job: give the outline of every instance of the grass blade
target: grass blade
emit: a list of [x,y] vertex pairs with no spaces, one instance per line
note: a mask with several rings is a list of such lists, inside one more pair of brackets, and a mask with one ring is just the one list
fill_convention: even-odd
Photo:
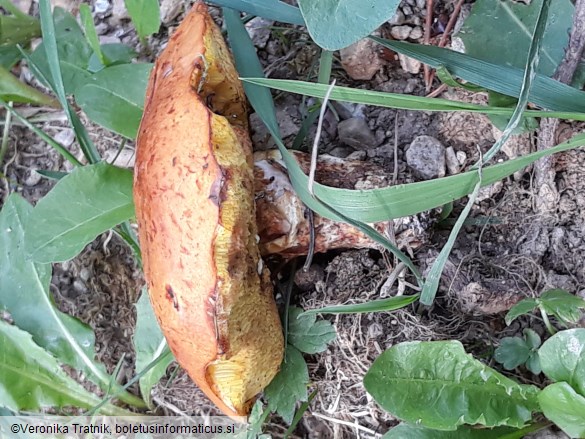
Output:
[[305,22],[298,7],[292,6],[278,0],[211,0],[211,2],[220,6],[247,13],[255,16],[259,16],[270,20],[297,25],[304,26]]
[[[437,68],[442,65],[453,75],[472,83],[503,94],[515,97],[519,97],[523,81],[524,71],[517,68],[490,63],[452,50],[431,46],[427,46],[395,41],[386,40],[376,37],[371,37],[376,42],[395,51],[416,59],[432,67]],[[548,110],[585,113],[585,93],[542,75],[536,74],[533,87],[528,100]]]
[[405,307],[415,302],[419,298],[419,294],[416,294],[408,296],[398,296],[356,304],[329,306],[305,311],[298,316],[314,314],[345,314],[377,312],[384,312],[394,311]]
[[[61,72],[55,32],[55,28],[49,0],[40,0],[39,3],[41,26],[44,46],[52,80],[47,82],[53,89],[66,113],[75,133],[84,154],[89,163],[97,163],[100,159],[99,153],[77,115],[68,103],[66,96]],[[29,56],[27,60],[30,64],[31,60]]]
[[483,158],[483,163],[489,161],[501,148],[507,141],[521,121],[523,113],[526,107],[539,62],[539,53],[542,43],[544,33],[547,23],[548,12],[550,4],[550,0],[543,0],[538,16],[533,37],[531,41],[527,59],[521,88],[518,101],[511,118],[506,127],[502,135],[494,145],[488,151]]
[[[433,98],[348,88],[350,87],[335,86],[331,94],[331,100],[340,101],[398,109],[425,111],[461,111],[474,112],[493,115],[511,116],[513,112],[512,108],[487,106],[467,103],[438,98]],[[266,86],[278,90],[316,97],[323,98],[328,89],[326,85],[294,80],[267,79],[258,77],[248,76],[240,72],[245,85],[250,84]],[[543,111],[527,110],[524,115],[536,117],[547,117],[580,120],[585,120],[585,112],[561,111]]]

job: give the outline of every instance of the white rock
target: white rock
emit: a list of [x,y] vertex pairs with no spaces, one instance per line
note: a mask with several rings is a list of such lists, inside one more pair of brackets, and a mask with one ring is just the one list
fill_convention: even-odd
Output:
[[366,38],[359,41],[346,48],[340,50],[341,63],[343,68],[352,79],[359,80],[370,80],[381,69],[384,64],[383,60],[379,57],[375,41]]
[[162,23],[166,24],[170,22],[176,18],[180,13],[184,2],[181,0],[161,0],[160,5],[160,11],[161,19]]
[[398,40],[404,40],[408,39],[412,29],[411,27],[406,25],[401,25],[403,26],[395,26],[391,29],[391,33],[392,37]]
[[97,14],[101,14],[106,12],[110,6],[110,2],[107,0],[96,0],[94,3],[94,12]]
[[402,54],[398,54],[399,59],[401,67],[404,71],[413,74],[418,74],[422,66],[421,62],[415,59]]
[[415,29],[414,27],[410,33],[409,38],[409,39],[416,40],[418,40],[422,38],[423,36],[423,29],[420,27],[415,27]]
[[430,136],[423,135],[417,137],[413,140],[405,154],[407,164],[417,175],[426,180],[445,176],[445,169],[446,165],[445,154],[445,148],[440,141]]
[[56,134],[54,138],[57,142],[66,147],[68,147],[72,145],[75,139],[75,135],[73,130],[68,128],[65,128]]

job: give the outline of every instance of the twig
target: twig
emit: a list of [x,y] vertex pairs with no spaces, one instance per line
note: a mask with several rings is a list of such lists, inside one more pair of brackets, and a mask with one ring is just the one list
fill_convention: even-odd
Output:
[[392,185],[396,185],[397,181],[398,173],[398,126],[399,114],[399,110],[397,110],[395,115],[394,134],[394,142],[393,159],[394,159],[392,179]]
[[[585,45],[585,0],[576,0],[573,22],[566,53],[553,78],[565,84],[570,82],[579,63],[584,53]],[[534,185],[539,201],[536,208],[540,211],[554,210],[558,194],[555,182],[554,156],[548,156],[535,163],[534,172]],[[545,150],[551,148],[555,143],[559,120],[546,118],[541,120],[537,146],[537,150]]]
[[315,138],[313,144],[311,158],[309,177],[308,186],[308,190],[311,195],[314,196],[313,188],[314,184],[316,168],[318,153],[318,145],[320,141],[321,136],[324,117],[327,109],[327,104],[329,100],[331,93],[335,85],[335,81],[334,79],[329,87],[322,103]]
[[[8,148],[9,134],[11,126],[11,120],[12,114],[10,111],[6,111],[4,126],[0,148],[0,165],[4,160],[5,155]],[[12,108],[12,101],[7,104]]]
[[[426,5],[426,11],[424,35],[424,44],[429,46],[430,42],[433,13],[433,0],[427,0]],[[430,91],[432,82],[431,81],[431,71],[428,65],[424,63],[424,77],[425,85],[427,93]]]
[[[326,93],[321,106],[317,128],[311,154],[311,159],[308,184],[308,192],[314,197],[313,189],[316,169],[318,154],[318,146],[321,136],[324,117],[327,109],[327,105],[332,91],[335,85],[336,80],[333,80]],[[303,269],[306,272],[312,263],[314,252],[315,243],[314,220],[313,213],[310,209],[308,214],[310,233],[309,250]]]
[[[446,46],[449,35],[453,29],[456,23],[460,13],[464,0],[458,0],[457,4],[456,4],[443,33],[439,42],[437,46],[442,48]],[[432,84],[435,74],[434,70],[430,73],[429,84]],[[426,97],[435,97],[429,95]]]
[[312,415],[319,418],[333,423],[342,425],[350,427],[356,429],[354,430],[362,431],[369,434],[373,435],[377,438],[381,438],[382,434],[378,433],[375,431],[366,427],[360,425],[356,422],[351,422],[338,419],[323,415],[319,413],[313,412]]

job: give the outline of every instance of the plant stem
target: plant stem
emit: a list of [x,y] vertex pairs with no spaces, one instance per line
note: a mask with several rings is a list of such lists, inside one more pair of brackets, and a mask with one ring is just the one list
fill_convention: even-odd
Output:
[[[11,125],[11,118],[12,114],[9,110],[6,113],[4,127],[0,149],[0,164],[2,164],[8,147],[9,133]],[[8,106],[12,107],[12,102],[8,102]]]
[[541,314],[544,323],[547,329],[551,336],[556,334],[557,331],[554,328],[551,323],[545,310],[539,305],[539,310]]
[[553,425],[551,422],[543,422],[545,421],[528,425],[528,426],[511,433],[505,435],[500,437],[500,439],[520,439],[524,437],[528,434],[536,432]]

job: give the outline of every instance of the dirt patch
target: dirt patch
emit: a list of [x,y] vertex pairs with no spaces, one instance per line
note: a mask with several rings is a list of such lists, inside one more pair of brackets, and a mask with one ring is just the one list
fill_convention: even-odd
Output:
[[[457,241],[434,304],[431,308],[414,305],[396,312],[325,317],[333,323],[339,335],[325,353],[307,357],[312,388],[319,392],[299,427],[297,437],[328,438],[376,437],[398,422],[378,407],[363,389],[362,378],[375,358],[388,348],[403,341],[457,339],[491,366],[500,369],[492,357],[501,337],[519,334],[527,326],[544,335],[544,328],[536,318],[524,317],[506,327],[503,317],[506,310],[521,298],[536,296],[550,288],[563,288],[571,292],[585,293],[585,151],[572,151],[558,156],[556,164],[559,199],[554,212],[536,213],[530,173],[523,172],[503,181],[474,206],[471,217],[476,222],[466,226]],[[390,181],[397,170],[397,183],[410,183],[417,179],[406,163],[405,150],[418,135],[433,136],[454,150],[463,168],[472,164],[494,143],[494,130],[487,117],[471,113],[435,114],[336,103],[327,114],[321,151],[382,165]],[[123,363],[118,379],[123,384],[135,375],[131,337],[135,323],[134,306],[144,282],[129,248],[114,235],[104,234],[71,261],[55,265],[50,289],[60,309],[90,325],[95,330],[97,357],[111,373],[123,357]],[[312,269],[314,276],[298,282],[292,301],[306,309],[346,303],[359,303],[400,293],[412,293],[412,278],[399,276],[392,288],[383,288],[397,264],[390,255],[371,250],[338,252],[315,257]],[[2,167],[6,177],[0,186],[2,199],[15,190],[34,204],[55,184],[32,170],[72,170],[57,153],[23,127],[12,126],[10,148]],[[263,23],[256,39],[259,56],[270,78],[316,78],[318,52],[303,31],[287,25],[271,29],[272,23]],[[219,413],[174,363],[153,393],[157,413],[197,415]],[[335,58],[333,72],[340,85],[398,93],[425,94],[421,75],[404,72],[397,62],[386,62],[370,81],[352,81]],[[99,35],[114,37],[135,47],[147,62],[164,47],[180,16],[150,40],[149,48],[142,48],[126,19],[115,25],[110,11],[97,15]],[[425,235],[424,245],[413,254],[417,266],[428,268],[446,241],[451,226],[438,223],[436,212],[417,216],[407,225]],[[293,95],[274,93],[277,113],[287,145],[291,146],[305,114],[316,101]],[[37,115],[45,119],[39,128],[69,144],[80,158],[62,112],[44,111]],[[368,149],[350,146],[340,138],[339,123],[357,117],[366,121],[361,126],[372,143]],[[88,122],[90,135],[104,156],[114,158],[122,139]],[[251,116],[255,147],[264,149],[272,144],[256,115]],[[485,95],[449,89],[442,97],[485,104]],[[271,418],[265,430],[280,438],[286,428],[277,415]],[[565,138],[584,130],[583,124],[562,124],[560,136]],[[515,376],[523,382],[539,384],[540,379],[528,373]],[[134,143],[128,143],[124,157],[131,163]],[[310,144],[316,133],[313,126],[304,145]],[[463,206],[457,201],[451,221]]]

